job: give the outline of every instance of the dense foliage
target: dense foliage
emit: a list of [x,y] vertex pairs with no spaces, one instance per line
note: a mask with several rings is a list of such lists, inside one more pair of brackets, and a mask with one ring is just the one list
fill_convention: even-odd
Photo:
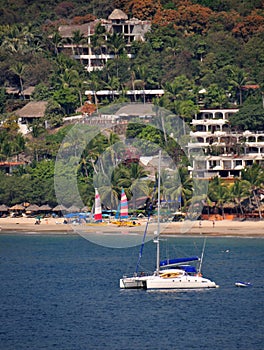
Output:
[[[164,1],[144,0],[82,1],[78,0],[65,1],[29,0],[9,1],[0,0],[0,116],[1,120],[0,135],[0,161],[26,159],[29,163],[28,168],[20,169],[12,176],[6,177],[1,174],[0,201],[9,204],[24,201],[55,204],[56,200],[52,187],[52,169],[60,143],[70,126],[62,126],[62,117],[75,113],[78,108],[82,108],[87,99],[84,94],[85,90],[96,90],[103,89],[125,91],[129,89],[147,89],[164,88],[165,94],[154,102],[189,121],[201,106],[207,108],[240,107],[240,111],[231,121],[233,128],[257,130],[263,129],[264,122],[262,101],[264,81],[264,12],[262,0],[247,1],[233,0],[178,0]],[[61,24],[83,24],[98,18],[107,18],[114,8],[119,8],[132,17],[150,21],[152,26],[144,42],[133,42],[131,48],[134,58],[128,60],[123,38],[117,34],[109,35],[107,41],[103,41],[103,29],[98,25],[92,44],[95,51],[99,53],[102,43],[115,57],[107,63],[101,71],[87,73],[82,64],[63,54],[61,49],[64,42],[57,29]],[[14,110],[25,104],[23,91],[30,86],[36,86],[33,99],[49,101],[44,120],[31,124],[32,131],[26,138],[18,132]],[[92,160],[98,159],[98,154],[112,143],[106,135],[100,135],[97,144],[90,145],[84,154],[78,171],[80,190],[83,194],[86,203],[90,203],[93,196],[92,176],[94,171]],[[128,129],[128,136],[133,134],[139,138],[164,146],[171,155],[185,166],[180,149],[168,139],[165,144],[163,135],[148,128],[135,129]],[[71,42],[75,44],[73,54],[80,54],[84,37],[75,31]],[[126,101],[125,93],[116,98],[114,94],[100,104],[106,104]],[[5,87],[13,87],[20,91],[20,99],[5,95]],[[93,104],[85,105],[89,115],[97,106],[97,100]],[[116,194],[120,195],[120,183],[114,183]],[[188,189],[185,202],[187,203],[191,193]],[[49,123],[50,129],[45,129],[45,121]],[[128,195],[131,184],[126,183]],[[215,201],[220,203],[216,196],[212,194]],[[129,177],[129,173],[121,169]]]
[[[130,88],[163,88],[167,93],[158,103],[178,114],[183,114],[187,102],[197,106],[201,99],[199,91],[206,90],[206,94],[202,100],[204,107],[230,107],[235,104],[240,105],[252,94],[257,94],[260,101],[264,78],[264,39],[264,14],[262,1],[241,2],[237,0],[216,2],[204,1],[176,0],[169,2],[161,2],[134,0],[128,2],[120,0],[99,2],[69,1],[48,1],[30,2],[23,0],[17,2],[10,2],[9,6],[0,3],[0,11],[6,15],[1,17],[0,36],[0,86],[17,86],[22,91],[30,85],[36,86],[35,99],[51,99],[60,104],[66,114],[72,113],[83,104],[85,89],[113,89],[123,91]],[[99,24],[92,42],[93,49],[99,53],[102,45],[106,46],[109,53],[114,54],[115,58],[107,62],[103,70],[89,73],[85,71],[83,65],[62,54],[61,46],[66,43],[57,30],[60,24],[77,24],[86,23],[96,18],[106,18],[115,7],[125,11],[129,16],[151,21],[152,25],[151,31],[147,34],[145,42],[133,42],[131,49],[135,58],[131,60],[127,59],[123,38],[117,34],[109,35],[106,43],[104,39],[104,30]],[[72,42],[75,46],[73,54],[80,54],[82,50],[81,45],[85,43],[83,35],[78,31],[73,33]],[[1,112],[7,112],[14,108],[11,102],[5,101],[6,108]],[[195,113],[194,106],[189,106],[188,115]],[[249,84],[257,88],[251,89],[243,89]]]

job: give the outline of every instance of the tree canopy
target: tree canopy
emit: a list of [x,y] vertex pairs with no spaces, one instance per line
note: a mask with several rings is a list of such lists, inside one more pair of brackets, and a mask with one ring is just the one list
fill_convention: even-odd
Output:
[[[42,204],[46,199],[55,204],[54,194],[51,189],[53,180],[50,174],[61,141],[71,126],[62,126],[63,117],[81,111],[89,115],[101,106],[126,100],[126,91],[130,89],[164,89],[164,96],[155,98],[154,103],[183,118],[188,124],[200,108],[222,108],[239,107],[240,111],[231,118],[231,125],[233,129],[258,131],[263,130],[264,121],[263,104],[264,70],[264,16],[262,0],[245,1],[233,0],[174,0],[168,1],[140,0],[86,1],[82,0],[60,1],[8,1],[0,0],[0,151],[0,161],[23,158],[31,164],[23,169],[19,168],[9,178],[1,175],[0,200],[9,204],[27,199]],[[116,7],[133,17],[147,21],[152,28],[145,36],[145,41],[132,41],[128,48],[122,35],[115,33],[106,33],[105,28],[98,24],[89,46],[80,30],[74,30],[67,42],[60,34],[58,26],[88,23],[96,19],[107,18]],[[85,202],[92,202],[92,177],[96,171],[95,163],[100,161],[99,155],[109,147],[115,136],[108,137],[100,134],[84,152],[78,165],[78,183]],[[184,166],[183,154],[172,138],[148,126],[129,125],[126,136],[138,138],[150,155],[157,146],[163,146],[171,157]],[[24,92],[30,86],[36,87],[32,97],[36,101],[43,100],[48,101],[45,117],[29,125],[31,133],[25,137],[20,133],[14,111],[25,105]],[[90,72],[85,69],[85,62],[82,55],[92,47],[97,56],[107,51],[114,58],[102,64],[101,70]],[[221,207],[227,192],[226,188],[214,182],[210,189],[211,198]],[[99,101],[85,96],[85,90],[97,91],[107,89],[111,91],[107,99]],[[123,164],[118,171],[124,176],[128,196],[132,189],[131,178],[138,179]],[[121,185],[115,172],[113,176],[113,189],[118,197]],[[5,92],[7,87],[17,90],[20,97]],[[115,89],[121,92],[118,99],[114,93]],[[188,202],[190,187],[183,204]],[[147,97],[143,94],[141,101],[147,103]],[[114,160],[119,157],[111,151],[111,156]],[[101,166],[102,174],[106,175],[108,171]],[[49,129],[45,128],[44,120],[49,125]],[[38,186],[46,190],[40,193]],[[176,197],[173,187],[170,192]],[[191,185],[186,176],[186,184]],[[135,95],[135,102],[140,99]],[[74,143],[69,146],[74,150]],[[140,189],[145,193],[146,187]],[[68,50],[62,49],[65,44]]]
[[235,128],[236,128],[242,131],[248,130],[253,131],[263,131],[264,129],[264,109],[261,103],[257,103],[259,104],[251,104],[245,105],[235,114],[230,118],[231,125]]

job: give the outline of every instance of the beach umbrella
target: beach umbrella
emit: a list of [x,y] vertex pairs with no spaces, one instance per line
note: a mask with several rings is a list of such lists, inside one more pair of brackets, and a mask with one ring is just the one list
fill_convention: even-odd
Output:
[[65,211],[68,209],[63,205],[58,205],[51,210],[54,212]]
[[52,209],[53,213],[57,213],[55,214],[59,216],[62,215],[67,211],[67,208],[63,205],[58,205]]
[[74,205],[73,205],[67,209],[68,212],[75,213],[80,211],[80,208]]
[[84,206],[81,210],[83,212],[89,212],[89,210],[88,206]]
[[39,211],[39,206],[34,204],[30,205],[26,208],[26,211],[33,212]]
[[7,212],[9,208],[4,204],[0,205],[0,212]]
[[51,211],[52,209],[49,205],[45,204],[47,205],[43,205],[39,207],[39,210],[42,211]]
[[25,210],[25,207],[23,205],[17,204],[9,208],[10,211],[21,211]]

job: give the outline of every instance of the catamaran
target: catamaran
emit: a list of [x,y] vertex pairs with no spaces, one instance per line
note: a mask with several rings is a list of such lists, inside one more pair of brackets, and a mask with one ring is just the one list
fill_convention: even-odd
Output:
[[[156,268],[153,274],[147,275],[142,275],[138,273],[139,262],[142,255],[148,222],[144,233],[138,261],[135,273],[131,277],[127,276],[123,276],[119,281],[121,289],[144,289],[148,290],[155,289],[153,290],[166,289],[190,289],[213,288],[218,288],[217,284],[209,279],[202,276],[201,269],[205,244],[205,240],[201,258],[197,257],[197,256],[173,259],[165,260],[160,261],[160,176],[161,150],[159,154],[158,181],[158,196],[157,209],[158,213],[157,230],[154,235],[154,242],[156,245]],[[190,265],[189,263],[194,261],[199,261],[200,263],[198,271],[195,266]]]

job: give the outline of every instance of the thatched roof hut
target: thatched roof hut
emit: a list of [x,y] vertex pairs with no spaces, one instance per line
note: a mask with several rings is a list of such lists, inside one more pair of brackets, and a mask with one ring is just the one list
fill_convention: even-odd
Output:
[[88,206],[83,206],[85,207],[81,208],[81,211],[84,212],[89,212],[90,210]]
[[121,10],[120,9],[116,9],[109,15],[108,19],[112,21],[119,20],[128,20],[128,16]]
[[8,212],[9,209],[8,206],[4,205],[6,204],[1,204],[0,207],[0,212]]
[[53,209],[47,204],[45,205],[43,205],[39,207],[39,210],[41,211],[48,212],[49,212]]
[[44,117],[46,108],[48,103],[47,101],[31,101],[22,108],[16,111],[15,110],[15,114],[22,118],[22,119],[32,121],[33,119],[40,118]]
[[39,206],[35,204],[32,204],[30,205],[26,208],[27,213],[28,212],[35,212],[39,211]]
[[25,210],[25,207],[24,206],[20,204],[17,204],[9,208],[10,211],[21,211]]
[[67,212],[74,213],[81,211],[80,210],[80,208],[74,205],[73,205],[67,209]]
[[63,205],[58,205],[51,210],[54,212],[63,212],[67,210],[67,208]]

